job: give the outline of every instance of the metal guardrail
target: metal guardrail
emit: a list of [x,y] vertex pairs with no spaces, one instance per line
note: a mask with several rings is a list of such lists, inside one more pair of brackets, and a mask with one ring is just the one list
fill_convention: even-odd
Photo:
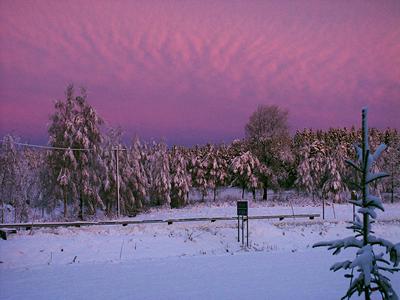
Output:
[[[147,224],[166,223],[169,225],[174,223],[185,222],[209,222],[237,220],[237,216],[232,217],[216,217],[194,218],[161,219],[145,220],[121,220],[99,221],[87,221],[65,222],[19,223],[12,223],[0,224],[0,228],[24,228],[28,230],[32,228],[66,227],[96,226],[101,225],[119,225],[126,226],[130,224],[138,225],[139,224]],[[318,214],[289,214],[287,215],[279,215],[257,216],[248,216],[249,221],[250,220],[277,219],[282,220],[286,218],[306,218],[313,219],[321,216]]]

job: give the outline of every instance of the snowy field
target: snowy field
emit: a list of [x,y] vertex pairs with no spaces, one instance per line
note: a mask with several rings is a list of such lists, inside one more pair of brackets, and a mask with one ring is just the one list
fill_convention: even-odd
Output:
[[[99,226],[75,228],[38,229],[31,231],[21,230],[6,241],[0,240],[0,299],[224,299],[339,299],[346,291],[349,281],[343,277],[343,273],[329,271],[329,267],[335,262],[352,257],[352,250],[344,250],[342,255],[334,256],[325,249],[311,249],[312,243],[350,236],[352,231],[344,229],[352,216],[352,207],[348,205],[335,205],[335,211],[330,205],[326,209],[326,221],[319,218],[314,220],[289,218],[282,221],[250,221],[249,248],[242,248],[237,241],[237,222],[231,221],[203,222],[117,226]],[[155,209],[131,219],[162,219],[169,218],[234,216],[237,208],[232,204],[222,203],[218,206],[198,204],[177,210],[165,209]],[[378,221],[373,227],[376,235],[394,242],[400,242],[400,204],[385,204],[386,212],[378,214]],[[263,215],[313,213],[321,213],[321,207],[305,206],[270,206],[259,202],[250,204],[249,215]],[[396,291],[400,294],[400,274],[390,275]]]

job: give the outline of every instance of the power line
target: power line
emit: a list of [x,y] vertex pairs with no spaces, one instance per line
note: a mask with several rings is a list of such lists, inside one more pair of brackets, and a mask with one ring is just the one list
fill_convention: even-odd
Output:
[[[83,151],[92,151],[95,149],[87,148],[75,148],[57,147],[50,146],[38,145],[25,143],[15,142],[16,141],[12,142],[17,145],[30,147],[37,148],[52,150],[60,150]],[[7,142],[3,139],[0,141],[3,143]]]
[[[92,151],[95,149],[91,148],[73,148],[61,147],[57,147],[41,145],[32,144],[24,143],[17,142],[13,141],[13,145],[14,144],[21,146],[25,146],[29,147],[36,148],[51,150],[61,150],[66,151],[64,150],[77,151]],[[127,151],[127,149],[125,148],[118,148],[118,150],[121,151]],[[1,139],[0,142],[5,143],[6,141],[5,139]],[[112,148],[112,150],[116,150],[117,148]]]

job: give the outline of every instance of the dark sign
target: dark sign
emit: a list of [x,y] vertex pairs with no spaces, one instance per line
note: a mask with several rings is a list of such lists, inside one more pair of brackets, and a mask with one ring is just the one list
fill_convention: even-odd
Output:
[[240,216],[248,216],[248,201],[237,201],[237,215]]

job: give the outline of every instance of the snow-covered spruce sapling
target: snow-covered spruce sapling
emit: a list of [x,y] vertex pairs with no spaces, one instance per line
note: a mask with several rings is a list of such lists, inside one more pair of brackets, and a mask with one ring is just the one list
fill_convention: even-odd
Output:
[[[390,283],[390,279],[381,273],[386,272],[393,273],[400,270],[397,266],[400,264],[400,243],[394,244],[381,238],[375,237],[371,229],[371,225],[374,221],[369,218],[376,219],[377,215],[375,209],[385,210],[379,197],[374,196],[369,193],[369,184],[388,175],[384,173],[372,173],[371,168],[386,147],[383,143],[376,150],[372,155],[369,150],[368,141],[367,110],[365,107],[362,112],[362,147],[356,147],[358,162],[345,161],[354,169],[361,174],[361,183],[359,187],[361,194],[359,198],[350,202],[359,207],[358,212],[362,217],[357,215],[355,221],[347,228],[355,231],[355,235],[338,240],[317,243],[312,246],[317,247],[326,246],[330,250],[334,250],[333,255],[339,254],[342,249],[353,247],[358,248],[354,261],[347,260],[333,264],[331,270],[336,271],[342,269],[352,271],[344,276],[350,278],[351,282],[349,287],[346,293],[342,299],[350,297],[357,291],[360,296],[363,292],[366,299],[371,299],[372,292],[379,292],[383,299],[392,300],[399,299]],[[391,262],[393,263],[393,268],[389,261],[384,258],[384,253],[376,254],[375,246],[380,246],[386,249],[386,253],[389,253]],[[354,274],[354,268],[358,274]]]

